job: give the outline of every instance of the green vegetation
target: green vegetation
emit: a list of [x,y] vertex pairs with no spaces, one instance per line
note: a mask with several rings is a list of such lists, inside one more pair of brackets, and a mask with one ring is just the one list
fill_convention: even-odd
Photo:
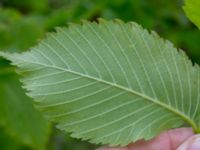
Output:
[[184,8],[186,13],[190,20],[191,19],[200,29],[200,13],[199,9],[200,5],[200,1],[198,0],[186,0],[185,5],[185,7]]
[[[72,25],[68,28],[58,28],[58,33],[47,35],[46,45],[41,40],[45,36],[45,32],[54,31],[56,26],[68,26],[67,23],[76,22],[78,25],[82,19],[93,21],[100,17],[108,19],[118,18],[127,21],[134,21],[146,28],[155,30],[163,37],[168,39],[174,43],[176,47],[180,47],[187,53],[194,63],[200,63],[200,53],[199,46],[200,32],[186,17],[182,8],[183,2],[179,0],[172,0],[166,1],[154,0],[150,1],[142,0],[83,0],[48,0],[42,0],[38,1],[34,0],[6,0],[1,2],[0,15],[0,50],[8,52],[17,52],[28,51],[20,55],[16,54],[12,55],[7,54],[6,57],[19,66],[18,73],[24,74],[24,79],[21,80],[28,91],[28,95],[35,99],[36,107],[44,113],[47,118],[59,123],[58,127],[69,132],[73,132],[72,136],[87,139],[91,139],[95,143],[108,143],[114,145],[122,145],[126,144],[132,140],[136,140],[142,137],[150,138],[164,129],[181,126],[182,122],[193,127],[199,133],[198,118],[198,111],[199,71],[198,67],[192,67],[191,63],[185,55],[173,48],[170,42],[164,42],[154,33],[151,35],[137,25],[124,24],[119,21],[113,22],[103,22],[99,25],[92,23],[83,23],[84,26],[76,25]],[[1,149],[17,150],[20,149],[50,149],[54,150],[71,149],[91,150],[97,146],[88,143],[73,139],[65,133],[54,129],[54,125],[47,122],[33,105],[33,100],[27,97],[19,82],[19,77],[14,73],[14,68],[10,66],[8,61],[0,58],[0,141]],[[57,79],[65,80],[75,77],[66,71],[67,66],[73,72],[78,72],[76,78],[80,78],[81,82],[68,84],[75,88],[79,88],[81,84],[94,84],[90,79],[94,79],[96,88],[91,87],[90,92],[104,88],[110,88],[109,94],[124,93],[127,99],[116,104],[112,103],[106,103],[108,107],[100,107],[94,111],[86,109],[85,114],[91,114],[96,115],[101,111],[105,111],[115,107],[121,103],[130,103],[129,99],[135,99],[139,95],[143,107],[148,105],[145,98],[152,102],[152,107],[157,111],[166,115],[164,119],[169,121],[166,126],[159,128],[154,128],[157,124],[153,124],[146,130],[151,129],[151,132],[147,135],[144,130],[140,130],[140,124],[137,125],[138,133],[124,138],[125,132],[130,133],[130,128],[121,132],[116,134],[118,138],[114,139],[113,135],[107,138],[97,139],[111,132],[128,125],[124,124],[116,123],[107,128],[93,132],[83,133],[97,126],[98,118],[85,124],[78,124],[74,126],[66,126],[63,124],[76,122],[83,119],[79,113],[61,117],[61,115],[67,113],[75,111],[86,105],[81,103],[66,105],[62,105],[58,107],[46,107],[49,105],[56,105],[66,100],[67,95],[58,94],[57,96],[50,96],[52,92],[59,93],[65,90],[69,90],[65,84],[61,84],[60,87],[54,86],[42,87],[50,82],[62,82]],[[139,80],[130,75],[131,70],[127,67],[139,67],[135,70],[139,73],[141,69],[134,60],[136,58],[128,55],[130,61],[128,65],[123,60],[127,59],[125,56],[116,58],[122,60],[115,64],[105,61],[105,63],[112,65],[107,67],[107,72],[100,67],[104,67],[93,60],[98,56],[89,58],[81,57],[80,51],[76,51],[76,46],[83,50],[88,56],[95,42],[94,49],[98,50],[103,49],[113,51],[117,49],[116,55],[120,54],[120,48],[126,55],[129,49],[133,49],[132,45],[138,43],[134,51],[140,50],[141,59],[144,64],[153,64],[150,66],[152,72],[145,70],[147,79],[141,75]],[[192,0],[187,0],[185,9],[188,16],[199,28],[199,5],[198,1]],[[32,79],[55,72],[59,72],[60,69],[67,73],[57,78],[47,78],[33,81]],[[83,59],[76,62],[76,61],[66,55],[62,55],[63,50],[69,47],[72,54]],[[57,49],[56,53],[61,54],[61,58],[55,57],[50,53],[50,49],[54,50]],[[142,54],[149,47],[150,54],[152,54],[151,59]],[[104,45],[106,45],[98,36],[110,43],[110,48]],[[164,47],[167,51],[165,55],[161,55],[160,49]],[[94,100],[97,103],[100,96],[107,98],[105,94],[96,96]],[[69,34],[74,41],[79,43],[74,45],[67,36]],[[149,111],[147,109],[137,117],[141,117]],[[131,87],[138,82],[144,82],[136,87]],[[92,105],[91,99],[87,99],[87,105]],[[161,74],[157,77],[154,73],[159,70]],[[31,48],[38,43],[42,43],[39,47]],[[172,88],[176,81],[179,88]],[[117,119],[112,112],[110,119]],[[155,77],[159,80],[163,79],[162,82],[156,83]],[[126,31],[131,37],[126,40]],[[104,116],[103,119],[109,121],[109,116]],[[168,70],[168,74],[166,74],[165,66],[169,66]],[[152,86],[146,82],[146,80],[153,82]],[[107,55],[109,62],[113,56]],[[82,94],[88,92],[83,90],[78,93]],[[107,34],[108,27],[112,34]],[[179,75],[179,80],[175,80],[176,75]],[[132,118],[131,122],[137,121],[137,119]],[[88,27],[93,25],[94,31]],[[177,119],[176,124],[171,119]],[[144,34],[144,41],[140,38]],[[111,79],[115,79],[116,85],[114,83]],[[29,52],[28,49],[36,49]],[[143,124],[149,120],[143,120]],[[127,115],[132,113],[128,110]],[[159,60],[160,56],[164,59]],[[92,34],[95,31],[97,35]],[[129,73],[125,79],[124,76]],[[100,54],[104,59],[103,54]],[[139,32],[142,34],[135,34]],[[36,62],[32,56],[37,60]],[[189,99],[192,101],[185,101]]]

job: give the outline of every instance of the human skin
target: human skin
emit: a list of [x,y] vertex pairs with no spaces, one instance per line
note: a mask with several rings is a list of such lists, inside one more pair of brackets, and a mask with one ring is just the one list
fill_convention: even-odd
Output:
[[179,128],[177,129],[173,129],[162,133],[156,137],[148,141],[141,140],[122,148],[116,147],[115,148],[103,147],[96,150],[200,150],[200,135],[195,135],[192,129],[190,128]]

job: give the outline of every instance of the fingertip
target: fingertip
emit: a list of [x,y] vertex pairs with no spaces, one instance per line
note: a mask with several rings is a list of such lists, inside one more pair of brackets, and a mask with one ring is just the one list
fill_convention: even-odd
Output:
[[194,135],[193,129],[191,128],[176,128],[178,129],[174,129],[167,131],[168,137],[169,135],[169,140],[173,149],[175,149],[180,145],[186,140],[190,137]]
[[[175,149],[186,140],[190,137],[194,135],[192,128],[177,128],[179,129],[174,129],[167,131],[166,131],[162,133],[158,136],[148,141],[141,140],[131,144],[126,147],[122,148],[118,148],[102,147],[95,150],[146,150],[148,147],[148,150],[163,149],[167,150],[171,148],[174,149]],[[182,150],[181,148],[180,150]]]

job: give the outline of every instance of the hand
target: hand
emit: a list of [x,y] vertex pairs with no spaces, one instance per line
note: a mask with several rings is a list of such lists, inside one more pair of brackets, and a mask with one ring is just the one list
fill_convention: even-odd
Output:
[[195,135],[192,130],[191,128],[178,128],[180,129],[175,129],[167,131],[162,133],[158,136],[151,140],[147,141],[141,140],[132,144],[128,145],[127,147],[121,148],[115,148],[103,147],[96,150],[200,150],[200,135]]

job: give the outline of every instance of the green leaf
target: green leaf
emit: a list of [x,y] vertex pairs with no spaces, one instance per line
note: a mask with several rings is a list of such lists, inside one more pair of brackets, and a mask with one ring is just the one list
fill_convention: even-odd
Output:
[[184,9],[187,15],[192,22],[197,25],[200,30],[200,9],[199,11],[200,5],[200,1],[198,0],[185,0],[185,4]]
[[98,143],[114,145],[125,145],[142,138],[148,139],[153,137],[162,131],[182,126],[192,126],[197,133],[199,130],[199,116],[200,106],[199,102],[200,98],[200,70],[197,65],[193,66],[191,62],[183,51],[177,51],[169,41],[165,41],[153,32],[150,33],[134,22],[124,23],[118,20],[114,21],[108,21],[100,20],[99,24],[95,23],[85,22],[81,25],[72,25],[68,28],[58,28],[57,33],[49,34],[37,47],[33,47],[31,51],[20,54],[1,53],[2,56],[12,61],[13,64],[18,66],[18,72],[24,76],[22,81],[30,97],[34,98],[37,106],[44,114],[48,118],[58,124],[58,128],[72,133],[73,137],[89,140],[94,143]]
[[8,74],[5,76],[1,76],[0,81],[0,124],[6,131],[9,135],[15,139],[19,143],[23,144],[32,148],[36,150],[44,150],[48,141],[49,137],[50,128],[49,124],[33,106],[32,102],[30,98],[26,96],[24,90],[20,87],[21,85],[18,80],[18,79],[15,74],[14,76],[9,76]]

